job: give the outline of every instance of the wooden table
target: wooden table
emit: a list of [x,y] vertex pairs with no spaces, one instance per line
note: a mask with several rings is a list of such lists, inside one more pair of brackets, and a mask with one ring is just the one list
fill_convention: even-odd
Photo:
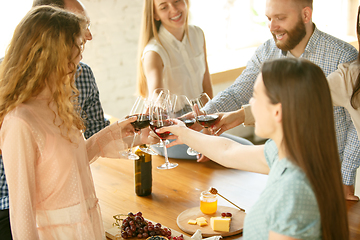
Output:
[[[204,163],[198,163],[192,160],[188,160],[170,159],[170,161],[179,163],[179,167],[169,170],[158,170],[156,167],[164,162],[164,158],[159,156],[153,156],[153,184],[152,195],[145,197],[139,197],[135,194],[134,179],[134,164],[132,160],[118,159],[111,159],[101,158],[91,165],[96,190],[100,203],[105,230],[112,228],[113,221],[113,215],[121,213],[136,212],[141,211],[144,217],[155,222],[159,222],[165,226],[181,232],[176,223],[176,219],[179,214],[187,209],[199,206],[199,197],[201,191],[214,187],[225,197],[239,206],[248,211],[258,198],[266,183],[267,179],[267,175],[253,173],[237,170],[225,168],[211,161]],[[360,239],[360,202],[347,202],[351,239]],[[229,206],[233,206],[231,204],[219,197],[218,205]],[[242,239],[241,234],[225,238],[227,239]]]

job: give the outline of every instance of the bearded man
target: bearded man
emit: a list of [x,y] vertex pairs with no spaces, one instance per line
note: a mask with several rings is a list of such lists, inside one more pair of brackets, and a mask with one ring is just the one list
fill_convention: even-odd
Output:
[[[216,106],[219,111],[228,113],[221,114],[221,120],[214,126],[213,132],[219,130],[217,134],[221,134],[225,131],[243,123],[246,124],[245,113],[249,110],[244,110],[243,105],[247,104],[252,96],[254,83],[264,61],[280,58],[291,57],[308,59],[319,66],[324,72],[326,76],[335,71],[340,63],[349,62],[355,60],[358,54],[357,50],[349,44],[317,29],[315,25],[312,21],[312,0],[266,0],[266,6],[265,13],[268,19],[268,26],[273,37],[258,47],[251,59],[247,64],[246,68],[230,87],[216,95],[204,108],[211,112],[212,106]],[[351,120],[349,113],[342,107],[334,107],[334,114],[335,120],[339,154],[342,162],[342,173],[346,199],[351,200],[358,200],[359,198],[354,195],[354,184],[356,172],[359,165],[360,153],[360,145],[355,128]],[[206,157],[204,156],[197,161],[205,161]],[[306,111],[304,108],[297,111]],[[248,122],[252,122],[250,118]]]

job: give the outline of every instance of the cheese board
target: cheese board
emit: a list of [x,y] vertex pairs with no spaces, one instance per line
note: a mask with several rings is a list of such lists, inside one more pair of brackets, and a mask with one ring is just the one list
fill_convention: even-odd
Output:
[[[177,220],[177,224],[180,229],[185,232],[191,235],[195,233],[199,229],[200,229],[203,237],[220,236],[226,237],[227,236],[231,236],[242,233],[244,224],[244,220],[246,213],[236,208],[232,207],[222,206],[218,206],[216,213],[210,215],[204,214],[201,212],[199,207],[195,207],[184,211],[178,215]],[[220,217],[222,212],[230,212],[232,215],[230,226],[230,231],[228,232],[213,231],[210,225],[210,217]],[[209,225],[205,226],[193,225],[187,223],[189,220],[198,218],[200,217],[204,217]]]

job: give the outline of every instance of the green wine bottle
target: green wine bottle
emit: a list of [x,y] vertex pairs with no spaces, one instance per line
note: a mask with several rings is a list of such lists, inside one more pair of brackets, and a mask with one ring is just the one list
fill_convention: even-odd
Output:
[[[134,161],[135,171],[135,193],[139,196],[146,196],[151,194],[152,190],[152,157],[151,155],[140,150],[140,148],[136,148],[138,149],[134,153],[139,156],[139,159]],[[146,148],[146,144],[140,146],[143,148]]]

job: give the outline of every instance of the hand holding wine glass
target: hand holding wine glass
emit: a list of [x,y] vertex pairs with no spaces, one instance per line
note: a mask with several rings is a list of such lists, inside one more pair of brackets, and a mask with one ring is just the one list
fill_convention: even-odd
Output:
[[159,166],[158,165],[158,169],[169,169],[174,168],[179,164],[175,163],[170,163],[168,159],[166,146],[167,145],[162,142],[169,136],[170,132],[158,133],[156,130],[161,128],[165,126],[169,126],[172,125],[172,121],[170,120],[171,106],[170,100],[169,97],[165,97],[161,98],[157,97],[155,101],[152,104],[150,110],[150,114],[151,118],[150,125],[151,129],[155,132],[160,139],[160,140],[163,145],[165,158],[165,162],[163,165]]
[[[189,99],[184,95],[178,95],[173,103],[172,112],[172,117],[180,120],[185,123],[186,127],[191,127],[196,121],[195,116],[192,105]],[[187,150],[187,154],[191,156],[195,156],[199,154],[198,152],[193,149],[189,147]]]
[[204,107],[210,100],[209,96],[205,93],[202,93],[198,98],[191,100],[194,110],[196,117],[196,121],[205,128],[210,128],[214,126],[217,122],[219,119],[219,113],[216,108],[217,107],[214,107],[212,112],[209,112],[205,110],[203,110]]
[[123,155],[129,159],[136,160],[140,158],[135,154],[131,152],[132,147],[133,148],[135,140],[141,129],[148,127],[150,123],[149,108],[147,101],[148,100],[141,98],[143,97],[138,97],[135,102],[130,112],[130,113],[129,117],[133,117],[135,116],[137,117],[136,121],[131,122],[131,123],[134,128],[134,135],[132,143],[130,149],[128,149],[128,151],[123,153]]

